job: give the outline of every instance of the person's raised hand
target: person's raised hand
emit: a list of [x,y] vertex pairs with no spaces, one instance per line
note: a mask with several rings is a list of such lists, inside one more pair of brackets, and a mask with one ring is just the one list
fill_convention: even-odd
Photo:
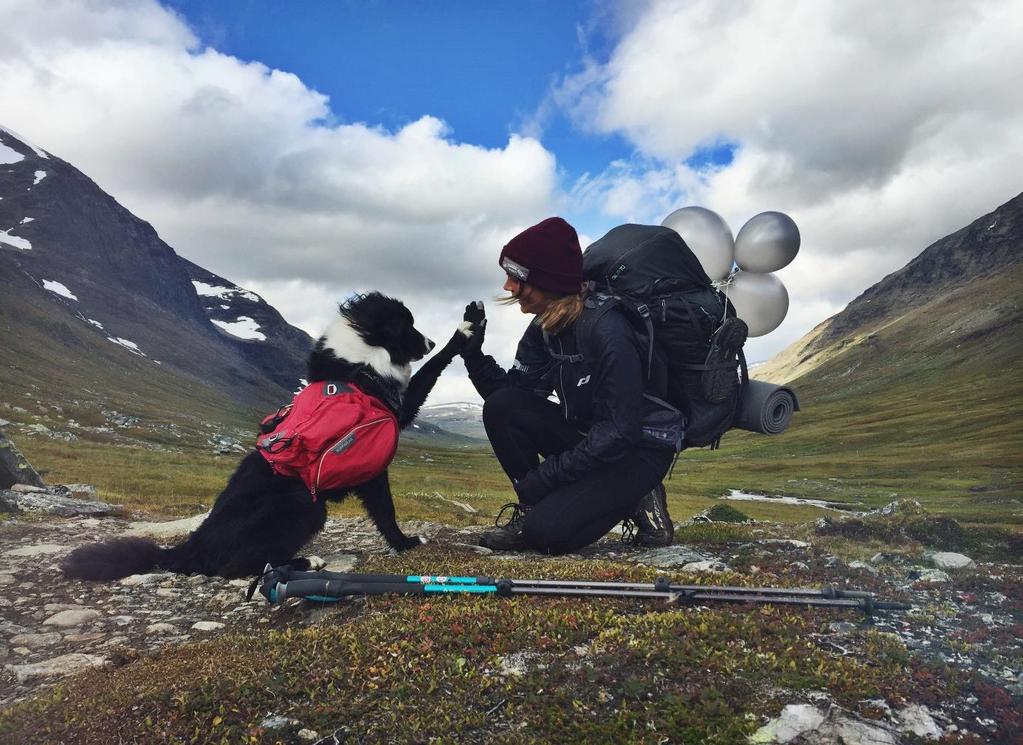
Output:
[[463,318],[463,322],[444,347],[443,352],[451,356],[471,354],[479,354],[482,343],[486,324],[485,312],[482,301],[475,301],[467,304]]
[[487,321],[483,301],[475,301],[467,304],[463,318],[463,322],[459,332],[467,335],[466,341],[460,352],[463,357],[473,356],[481,353],[481,349],[484,338]]

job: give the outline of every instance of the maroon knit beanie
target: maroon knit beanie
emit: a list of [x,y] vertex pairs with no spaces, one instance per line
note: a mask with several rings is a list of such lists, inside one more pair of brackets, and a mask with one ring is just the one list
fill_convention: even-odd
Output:
[[565,295],[580,293],[582,283],[582,253],[577,234],[574,228],[561,217],[551,217],[519,233],[505,245],[500,255],[499,263],[506,273],[519,280],[553,293]]

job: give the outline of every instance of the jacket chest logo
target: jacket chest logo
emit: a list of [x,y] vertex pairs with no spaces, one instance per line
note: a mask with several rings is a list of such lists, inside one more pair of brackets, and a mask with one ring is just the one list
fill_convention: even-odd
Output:
[[587,375],[578,380],[577,387],[580,387],[590,382],[591,376]]

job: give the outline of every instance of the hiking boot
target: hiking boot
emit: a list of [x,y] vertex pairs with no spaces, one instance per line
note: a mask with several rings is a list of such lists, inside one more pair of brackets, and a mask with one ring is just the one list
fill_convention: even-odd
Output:
[[[523,532],[524,520],[529,508],[517,503],[508,503],[502,507],[495,520],[495,528],[487,531],[480,538],[479,545],[497,551],[526,549],[526,542]],[[503,524],[502,519],[509,510],[511,514]]]
[[623,541],[639,547],[664,547],[672,544],[674,535],[674,527],[667,509],[665,487],[660,484],[643,497],[635,513],[623,523]]

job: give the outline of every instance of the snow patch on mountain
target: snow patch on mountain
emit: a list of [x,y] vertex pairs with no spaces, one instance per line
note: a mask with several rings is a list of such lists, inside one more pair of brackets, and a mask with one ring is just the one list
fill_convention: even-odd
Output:
[[20,224],[26,224],[34,221],[35,219],[36,218],[28,217],[24,217],[20,222]]
[[33,186],[37,185],[47,176],[47,172],[42,170],[36,170],[34,173],[34,179]]
[[48,159],[49,155],[44,151],[25,138],[10,129],[0,125],[0,131],[4,132],[17,140],[34,151],[37,156],[41,158]]
[[42,279],[44,289],[69,299],[77,301],[78,299],[65,285],[57,281]]
[[27,240],[17,236],[11,235],[9,230],[0,230],[0,243],[9,245],[22,250],[31,250],[33,245]]
[[226,301],[234,297],[240,297],[254,302],[258,302],[262,299],[254,293],[237,287],[214,286],[200,281],[193,280],[192,283],[195,288],[198,295],[206,297],[215,297]]
[[214,324],[230,335],[247,340],[266,341],[265,335],[260,332],[260,326],[251,318],[246,316],[242,316],[233,322],[227,322],[216,320],[211,320]]
[[147,355],[141,351],[137,344],[129,340],[117,337],[107,336],[108,340],[123,347],[134,354],[139,356],[146,357]]
[[0,165],[5,165],[17,163],[24,159],[24,156],[11,148],[1,143],[0,144]]

